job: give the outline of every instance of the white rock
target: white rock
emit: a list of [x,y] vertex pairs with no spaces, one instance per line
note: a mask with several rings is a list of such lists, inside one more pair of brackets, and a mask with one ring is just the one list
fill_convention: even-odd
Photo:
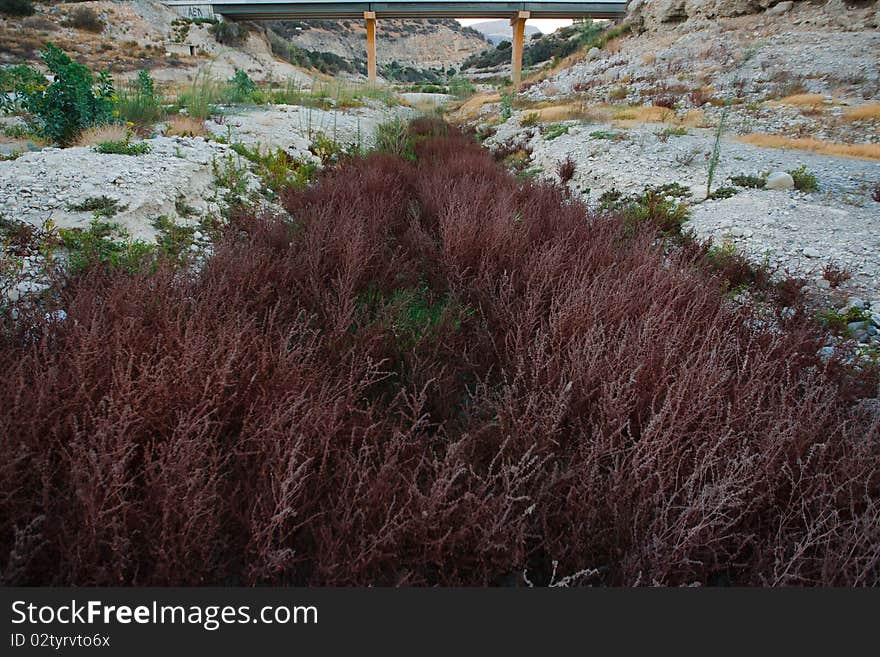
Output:
[[811,247],[805,247],[802,252],[805,257],[812,258],[820,258],[822,255],[822,253],[816,249]]
[[598,47],[592,47],[588,52],[586,60],[589,61],[593,61],[597,60],[601,58],[602,52]]
[[769,8],[766,12],[769,15],[781,15],[788,12],[792,9],[794,3],[790,0],[788,0],[779,3],[774,6]]
[[785,172],[777,171],[770,174],[767,178],[765,184],[765,189],[780,190],[788,190],[794,188],[794,181],[791,175]]

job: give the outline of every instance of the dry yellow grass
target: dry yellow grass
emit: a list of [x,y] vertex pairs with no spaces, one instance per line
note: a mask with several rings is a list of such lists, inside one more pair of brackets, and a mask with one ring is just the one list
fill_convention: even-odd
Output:
[[656,61],[656,56],[652,53],[647,53],[641,56],[641,61],[643,65],[648,66],[653,65]]
[[609,111],[605,108],[597,106],[589,106],[585,104],[571,103],[555,105],[540,108],[536,110],[541,122],[549,123],[569,120],[592,121],[600,121],[607,120],[610,115]]
[[812,152],[820,154],[871,160],[880,160],[880,144],[850,144],[834,142],[826,142],[811,138],[792,138],[776,135],[754,133],[737,137],[739,141],[761,147],[800,150]]
[[109,124],[90,128],[82,132],[76,142],[76,146],[94,146],[105,142],[118,141],[123,141],[129,136],[129,131],[125,126],[117,124]]
[[880,120],[880,103],[872,103],[853,108],[844,113],[844,119],[848,121],[875,120]]
[[667,108],[654,106],[625,106],[613,108],[613,116],[615,121],[623,124],[628,123],[634,124],[639,123],[669,123],[674,122],[676,116],[674,111]]
[[821,94],[805,94],[797,94],[785,97],[772,102],[771,104],[778,105],[788,105],[800,107],[815,107],[824,105],[825,96]]
[[204,121],[192,117],[180,115],[175,115],[166,120],[166,128],[165,135],[169,136],[190,137],[205,136],[207,132]]
[[466,120],[474,118],[479,114],[482,107],[487,104],[500,102],[502,96],[498,93],[481,93],[473,96],[466,101],[454,111],[454,116],[459,120]]

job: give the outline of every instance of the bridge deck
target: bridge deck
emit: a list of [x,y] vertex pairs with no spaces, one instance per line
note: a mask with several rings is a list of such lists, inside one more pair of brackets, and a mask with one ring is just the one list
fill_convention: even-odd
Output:
[[274,0],[230,0],[211,2],[168,0],[165,5],[181,7],[201,7],[232,20],[328,19],[333,18],[362,18],[365,12],[374,12],[382,18],[508,18],[520,11],[529,11],[531,18],[619,18],[626,13],[626,0],[599,2],[550,1],[514,2],[506,0],[486,0],[471,2],[456,0],[393,0],[381,2],[325,0],[309,0],[282,2]]

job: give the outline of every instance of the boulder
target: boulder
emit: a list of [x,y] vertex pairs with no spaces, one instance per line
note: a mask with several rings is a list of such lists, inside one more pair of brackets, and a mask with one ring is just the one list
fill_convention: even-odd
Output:
[[778,190],[788,190],[794,188],[794,181],[791,175],[785,172],[778,171],[770,174],[767,178],[765,184],[765,189]]
[[766,10],[767,15],[781,15],[786,13],[791,10],[794,4],[792,0],[786,0],[775,5]]
[[597,47],[592,47],[588,52],[586,59],[588,61],[594,61],[600,59],[602,55],[602,51]]

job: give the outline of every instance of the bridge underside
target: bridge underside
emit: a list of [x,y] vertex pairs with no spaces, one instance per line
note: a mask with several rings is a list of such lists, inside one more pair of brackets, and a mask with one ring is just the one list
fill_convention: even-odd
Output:
[[214,12],[232,20],[262,20],[360,18],[367,12],[373,12],[384,18],[509,18],[521,11],[528,11],[531,18],[618,18],[625,14],[625,2],[503,2],[496,1],[480,2],[324,2],[320,1],[236,4],[219,2],[212,3]]
[[620,18],[626,14],[626,0],[606,2],[578,2],[561,0],[545,2],[511,2],[504,0],[486,0],[471,2],[456,0],[393,0],[384,2],[321,0],[297,0],[286,2],[272,2],[265,0],[228,0],[224,2],[201,2],[190,0],[167,0],[165,4],[176,8],[181,14],[191,18],[205,18],[220,15],[225,20],[360,19],[366,20],[368,76],[371,81],[376,79],[376,18],[411,19],[440,18],[510,18],[513,33],[511,51],[512,81],[515,86],[520,85],[525,23],[529,18]]

